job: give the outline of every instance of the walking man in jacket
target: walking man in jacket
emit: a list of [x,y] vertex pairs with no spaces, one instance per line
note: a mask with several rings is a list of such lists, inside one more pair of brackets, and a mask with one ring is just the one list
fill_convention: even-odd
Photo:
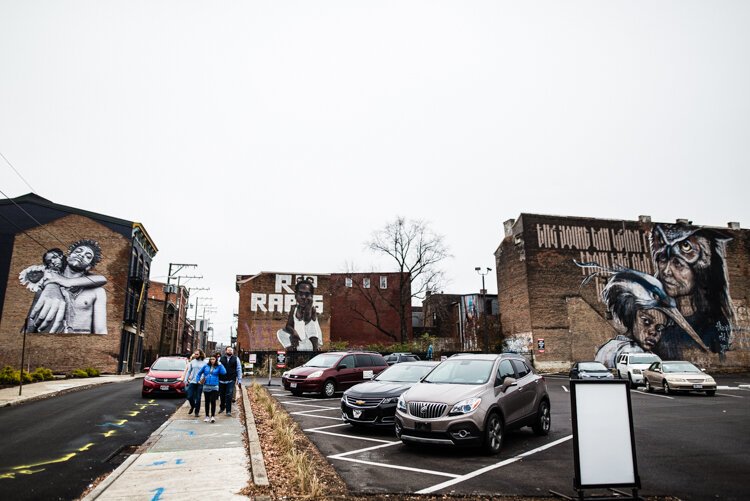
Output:
[[220,406],[219,413],[226,411],[226,416],[231,416],[231,412],[232,402],[234,397],[235,385],[239,385],[242,377],[242,370],[239,358],[233,354],[233,347],[227,347],[224,355],[220,358],[220,362],[226,370],[226,374],[220,376],[219,381],[219,388]]

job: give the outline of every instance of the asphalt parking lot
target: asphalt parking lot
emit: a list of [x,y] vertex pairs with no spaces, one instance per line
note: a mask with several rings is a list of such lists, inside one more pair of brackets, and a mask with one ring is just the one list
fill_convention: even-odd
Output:
[[[477,450],[426,446],[408,447],[402,444],[390,430],[355,429],[340,420],[340,394],[328,399],[313,395],[295,397],[281,387],[279,381],[268,389],[286,409],[335,468],[353,492],[363,493],[484,494],[528,496],[547,496],[551,490],[573,496],[574,467],[569,382],[566,376],[547,375],[546,379],[551,400],[552,430],[547,437],[535,436],[529,428],[506,433],[503,448],[498,456],[486,456]],[[750,485],[747,481],[750,467],[750,374],[717,376],[719,390],[715,397],[693,394],[667,395],[631,389],[638,467],[643,495],[673,495],[685,500],[712,499],[750,499]]]

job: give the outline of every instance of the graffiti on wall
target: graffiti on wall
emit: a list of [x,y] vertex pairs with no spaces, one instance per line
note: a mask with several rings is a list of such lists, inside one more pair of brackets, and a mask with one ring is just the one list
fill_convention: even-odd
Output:
[[67,255],[59,248],[48,249],[42,256],[42,264],[29,266],[20,272],[19,276],[20,284],[35,293],[26,321],[26,332],[42,333],[107,334],[106,302],[107,296],[104,286],[107,282],[106,277],[91,272],[102,257],[100,245],[94,240],[85,239],[74,242],[69,246]]
[[607,275],[607,279],[599,295],[614,321],[619,333],[599,348],[594,358],[611,368],[619,354],[627,352],[652,352],[667,360],[685,359],[696,353],[713,353],[723,356],[731,347],[734,310],[729,293],[726,263],[726,245],[732,239],[718,231],[684,224],[656,224],[648,235],[652,264],[643,271],[618,264],[603,265],[595,261],[575,262],[590,273],[582,283],[587,283],[595,276]]
[[319,313],[313,299],[315,290],[313,277],[298,277],[294,287],[294,302],[290,307],[286,325],[277,331],[277,337],[282,346],[288,351],[319,351],[323,344],[323,337],[318,319]]

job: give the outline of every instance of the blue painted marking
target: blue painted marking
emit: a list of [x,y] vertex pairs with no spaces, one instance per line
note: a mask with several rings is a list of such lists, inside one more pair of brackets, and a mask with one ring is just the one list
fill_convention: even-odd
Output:
[[184,464],[184,461],[181,459],[177,459],[176,462],[177,466],[178,465]]
[[167,463],[168,462],[163,460],[161,461],[155,461],[149,465],[147,466],[158,466],[163,465]]
[[104,427],[109,426],[122,427],[125,425],[123,424],[119,424],[108,422],[107,422],[103,424],[97,424],[96,426]]
[[193,436],[195,435],[195,431],[191,430],[181,429],[174,429],[174,431],[179,432],[183,432],[187,434],[189,436]]
[[158,501],[161,499],[161,495],[164,493],[165,489],[166,488],[160,487],[149,492],[155,492],[155,494],[152,498],[151,501]]

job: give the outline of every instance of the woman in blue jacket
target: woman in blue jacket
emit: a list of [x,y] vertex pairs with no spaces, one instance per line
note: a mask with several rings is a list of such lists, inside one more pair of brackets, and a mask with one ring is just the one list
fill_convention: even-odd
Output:
[[203,367],[198,374],[198,380],[203,382],[203,392],[205,396],[205,422],[215,422],[216,403],[219,393],[219,376],[226,374],[226,370],[223,365],[219,363],[216,356],[211,356],[208,363]]

